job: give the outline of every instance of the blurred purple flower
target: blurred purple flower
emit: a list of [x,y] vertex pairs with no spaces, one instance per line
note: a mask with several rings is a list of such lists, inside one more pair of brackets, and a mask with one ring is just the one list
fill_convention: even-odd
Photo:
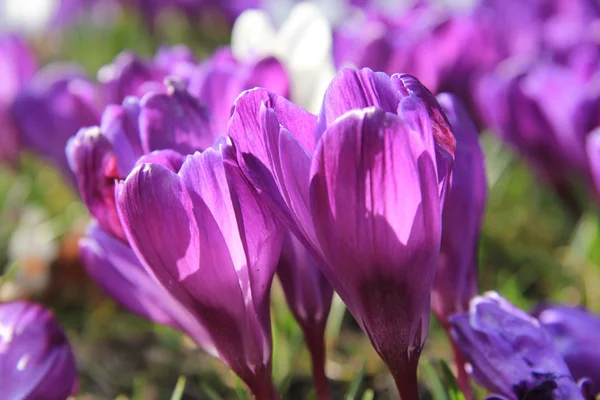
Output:
[[482,34],[475,20],[466,15],[455,15],[429,4],[418,4],[403,13],[400,17],[391,18],[386,14],[375,13],[367,14],[359,14],[359,19],[351,19],[336,30],[334,36],[334,57],[337,66],[352,65],[360,68],[366,67],[392,74],[401,71],[415,76],[429,89],[434,93],[449,92],[459,96],[463,103],[471,107],[471,86],[473,78],[492,66],[498,61],[498,54],[488,42],[488,36]]
[[497,395],[490,398],[515,400],[532,399],[542,399],[567,400],[584,399],[582,391],[571,375],[565,362],[552,343],[552,339],[548,332],[540,325],[539,321],[521,310],[516,308],[495,292],[489,292],[484,295],[475,297],[471,302],[470,311],[453,315],[450,319],[452,334],[464,356],[471,366],[472,375],[476,382]]
[[203,326],[198,323],[190,312],[150,275],[145,270],[129,246],[103,230],[97,223],[92,222],[88,228],[85,236],[79,242],[82,260],[87,273],[105,292],[127,309],[136,314],[157,323],[163,324],[186,333],[207,352],[216,355],[213,345]]
[[503,65],[494,72],[485,76],[477,86],[477,97],[481,111],[487,126],[492,128],[504,140],[518,150],[540,175],[545,181],[549,183],[568,204],[575,207],[571,198],[569,185],[573,177],[577,177],[586,184],[591,185],[591,173],[585,150],[585,139],[587,134],[600,123],[600,119],[596,111],[600,102],[600,92],[587,80],[565,67],[552,63],[541,62],[525,69],[509,70],[510,65]]
[[285,234],[277,269],[277,273],[282,285],[287,302],[291,311],[303,332],[308,349],[311,355],[314,381],[317,398],[322,400],[331,398],[329,386],[325,371],[326,356],[325,351],[325,329],[333,298],[333,289],[320,270],[317,262],[303,244],[291,232]]
[[11,164],[15,164],[18,158],[20,150],[20,142],[17,129],[12,116],[9,111],[12,103],[20,90],[31,78],[34,74],[37,68],[37,61],[24,39],[15,35],[4,35],[0,37],[0,75],[3,79],[3,83],[0,86],[0,137],[2,144],[0,147],[0,161],[5,161]]
[[19,93],[12,106],[11,111],[19,131],[20,139],[24,147],[32,150],[52,162],[67,178],[73,179],[64,153],[66,141],[82,127],[87,126],[97,125],[100,117],[100,108],[95,85],[88,80],[79,68],[72,66],[60,65],[51,65],[39,71],[26,87]]
[[204,102],[211,111],[211,122],[214,131],[220,134],[225,134],[234,101],[242,91],[256,87],[262,87],[284,97],[289,97],[290,83],[286,72],[281,63],[273,57],[256,58],[246,62],[240,62],[233,57],[230,48],[224,47],[216,50],[214,54],[190,74],[188,90]]
[[157,163],[143,163],[118,185],[116,198],[120,216],[129,242],[142,263],[194,316],[206,329],[220,358],[246,383],[258,399],[276,398],[271,376],[271,350],[272,346],[269,309],[269,294],[281,245],[281,229],[265,205],[259,200],[258,195],[245,179],[235,161],[234,149],[222,141],[214,148],[188,156],[179,170],[171,166]]
[[23,301],[0,304],[0,369],[2,376],[0,383],[3,398],[16,400],[35,399],[63,400],[75,392],[77,388],[77,373],[75,361],[69,344],[64,332],[51,312],[40,305]]
[[453,160],[454,139],[446,118],[434,97],[413,77],[406,75],[389,76],[366,69],[362,70],[343,69],[331,83],[326,93],[319,118],[278,96],[261,89],[249,91],[238,98],[228,130],[238,151],[238,158],[244,172],[287,226],[308,248],[325,275],[368,336],[377,351],[390,368],[403,397],[412,399],[417,397],[416,369],[420,352],[427,334],[430,303],[429,294],[438,260],[441,231],[441,213],[446,184]]
[[600,317],[592,314],[584,309],[553,305],[541,305],[532,313],[550,334],[555,347],[564,359],[574,379],[589,378],[592,384],[592,395],[600,394],[600,349],[598,345],[600,341]]

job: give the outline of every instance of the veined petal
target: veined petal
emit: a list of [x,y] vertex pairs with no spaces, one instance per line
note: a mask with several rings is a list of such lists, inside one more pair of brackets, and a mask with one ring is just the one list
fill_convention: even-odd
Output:
[[[427,306],[429,289],[433,279],[439,251],[441,223],[440,207],[434,161],[420,136],[412,134],[399,118],[375,107],[348,113],[331,125],[320,140],[312,165],[310,195],[313,221],[318,239],[328,264],[322,268],[331,283],[368,334],[377,350],[388,363],[399,364],[392,357],[407,357],[397,349],[413,348],[422,314]],[[393,312],[398,323],[391,323],[388,315]]]
[[331,123],[347,112],[356,109],[361,109],[373,106],[387,112],[396,113],[400,101],[403,97],[401,93],[394,89],[390,76],[381,72],[375,72],[367,68],[357,70],[350,68],[343,68],[331,82],[326,90],[316,129],[316,138],[320,137]]
[[78,189],[83,200],[90,212],[98,221],[103,228],[120,239],[125,240],[125,236],[116,210],[114,194],[115,188],[115,180],[121,178],[117,168],[117,160],[113,152],[113,148],[107,139],[101,133],[98,127],[81,129],[77,135],[70,139],[66,148],[66,152],[70,167],[74,174]]

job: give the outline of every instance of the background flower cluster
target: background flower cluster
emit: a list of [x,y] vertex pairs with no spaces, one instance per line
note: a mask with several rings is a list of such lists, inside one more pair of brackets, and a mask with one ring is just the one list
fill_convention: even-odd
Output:
[[600,394],[600,223],[600,3],[596,0],[365,1],[359,0],[274,1],[164,0],[0,0],[0,285],[0,392],[12,399],[138,399],[187,398],[394,399],[593,399]]

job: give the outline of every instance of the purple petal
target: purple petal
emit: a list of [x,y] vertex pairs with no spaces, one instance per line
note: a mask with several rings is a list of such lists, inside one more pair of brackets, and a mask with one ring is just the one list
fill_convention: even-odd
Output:
[[[414,372],[419,355],[413,351],[422,348],[421,334],[418,330],[423,313],[428,309],[429,292],[437,263],[441,230],[440,202],[432,149],[418,134],[411,132],[399,118],[375,107],[348,113],[331,125],[321,138],[312,165],[310,195],[313,221],[318,241],[329,264],[322,266],[323,272],[370,338],[377,351],[396,374],[407,373],[410,377]],[[396,316],[392,321],[388,316],[392,314]]]
[[140,104],[139,127],[142,144],[145,153],[161,149],[171,149],[184,154],[191,154],[196,151],[210,147],[217,136],[211,130],[208,112],[204,106],[199,103],[197,99],[190,95],[179,81],[172,80],[167,83],[167,93],[151,93],[142,98]]
[[[270,365],[270,329],[255,318],[265,312],[263,304],[268,304],[268,288],[275,269],[267,265],[269,256],[276,260],[272,247],[277,248],[274,232],[263,229],[262,209],[256,209],[256,201],[244,194],[250,188],[229,171],[220,153],[211,148],[202,153],[187,157],[178,175],[159,164],[145,164],[138,167],[119,187],[117,194],[117,204],[129,242],[144,265],[180,301],[186,305],[206,328],[221,358],[244,380],[251,386]],[[240,197],[239,202],[233,200],[233,193]],[[247,233],[255,237],[242,237]]]
[[433,308],[443,324],[447,324],[447,319],[452,313],[468,311],[469,300],[478,293],[477,279],[479,234],[485,209],[487,188],[483,155],[479,142],[477,129],[460,103],[453,95],[441,94],[437,96],[453,127],[456,138],[455,160],[443,213],[440,262],[438,267],[432,292]]
[[101,121],[100,130],[112,145],[117,162],[117,168],[122,177],[125,177],[133,168],[137,160],[144,152],[140,138],[138,123],[140,109],[139,100],[133,97],[129,97],[123,101],[123,105],[109,105],[105,108]]
[[50,400],[60,400],[65,399],[76,391],[77,381],[77,372],[74,358],[66,336],[64,332],[50,311],[37,304],[21,301],[0,304],[0,326],[2,330],[0,337],[0,369],[2,373],[2,392],[4,397],[12,399],[33,399],[42,398]]
[[119,104],[128,96],[142,97],[147,92],[160,88],[164,75],[155,67],[148,62],[141,59],[131,52],[121,52],[112,63],[101,68],[98,73],[98,81],[101,83],[106,103],[111,104]]
[[316,131],[317,138],[321,136],[328,126],[345,113],[355,109],[361,109],[373,106],[391,113],[396,113],[398,105],[403,96],[392,85],[391,79],[387,74],[380,72],[374,72],[368,68],[357,70],[349,68],[343,68],[331,82],[325,93]]
[[572,374],[575,379],[590,378],[589,389],[594,396],[600,393],[600,350],[597,345],[600,338],[600,317],[582,308],[576,308],[554,305],[543,305],[535,310],[533,315],[537,317],[546,330],[550,333],[555,346],[564,359]]
[[528,392],[531,397],[543,387],[545,382],[550,384],[553,399],[582,399],[581,394],[564,361],[553,346],[550,336],[537,320],[513,306],[495,292],[488,292],[483,296],[479,296],[472,300],[469,314],[457,314],[451,317],[452,334],[467,361],[471,364],[474,379],[489,390],[512,399],[523,398]]
[[93,84],[82,78],[79,72],[71,68],[55,67],[50,66],[40,72],[20,95],[16,98],[11,110],[20,132],[23,144],[54,163],[67,177],[72,177],[65,154],[65,146],[68,139],[77,133],[80,128],[98,125],[99,121],[99,113],[96,102],[96,90]]
[[307,249],[295,236],[288,232],[285,237],[277,270],[289,307],[302,328],[306,331],[315,330],[319,327],[324,328],[330,309],[333,296],[333,289],[320,270],[316,261]]
[[97,127],[81,129],[77,135],[70,139],[66,147],[66,151],[70,167],[73,172],[82,199],[93,216],[97,219],[100,226],[111,234],[122,240],[126,240],[116,208],[114,195],[115,189],[115,180],[122,178],[117,170],[117,160],[113,151],[113,147]]
[[198,324],[191,313],[146,272],[129,246],[111,236],[93,222],[88,228],[86,236],[80,240],[80,250],[85,269],[92,279],[110,296],[131,312],[149,320],[181,330],[191,336],[205,350],[214,354],[213,346],[204,328]]

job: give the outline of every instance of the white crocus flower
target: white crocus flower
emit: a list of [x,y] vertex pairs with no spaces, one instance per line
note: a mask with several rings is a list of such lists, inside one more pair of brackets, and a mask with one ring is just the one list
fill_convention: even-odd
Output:
[[332,52],[332,30],[329,22],[318,5],[310,2],[298,3],[292,8],[287,18],[278,29],[274,27],[267,13],[260,10],[247,10],[237,19],[233,28],[231,48],[234,55],[238,60],[246,60],[252,57],[275,56],[284,64],[291,80],[291,100],[315,114],[320,108],[324,92],[335,73]]
[[57,10],[59,4],[59,0],[0,0],[0,31],[16,31],[24,33],[39,33],[48,27]]

